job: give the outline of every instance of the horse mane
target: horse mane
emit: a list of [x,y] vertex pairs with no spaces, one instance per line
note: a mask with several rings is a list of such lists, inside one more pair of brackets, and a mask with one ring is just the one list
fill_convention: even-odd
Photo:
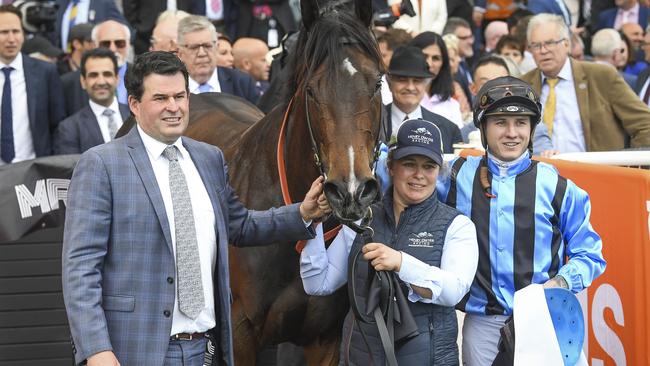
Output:
[[307,83],[318,68],[324,66],[324,73],[331,83],[330,85],[336,85],[337,70],[341,68],[341,62],[345,55],[343,45],[354,48],[367,55],[376,63],[379,70],[384,71],[381,55],[373,33],[355,16],[354,12],[340,7],[341,2],[334,2],[321,11],[321,17],[314,22],[308,31],[302,26],[294,51],[290,56],[288,67],[288,82],[283,100],[286,104],[294,95],[303,93]]

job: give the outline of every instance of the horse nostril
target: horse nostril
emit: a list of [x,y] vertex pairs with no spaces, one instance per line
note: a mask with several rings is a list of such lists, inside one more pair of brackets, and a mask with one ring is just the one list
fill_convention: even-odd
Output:
[[345,199],[345,191],[344,187],[341,187],[337,182],[333,182],[329,181],[324,183],[323,192],[324,190],[325,195],[329,201],[333,204],[342,204]]
[[363,206],[370,205],[374,201],[377,196],[379,192],[379,184],[375,178],[371,178],[365,180],[357,189],[357,195],[359,203]]

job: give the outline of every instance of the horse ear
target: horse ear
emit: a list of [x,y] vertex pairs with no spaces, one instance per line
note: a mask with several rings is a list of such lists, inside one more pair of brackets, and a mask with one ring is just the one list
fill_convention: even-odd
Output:
[[372,0],[355,0],[355,12],[357,17],[361,20],[364,25],[369,28],[372,24],[373,13],[372,6]]
[[310,29],[312,25],[318,17],[319,13],[317,2],[310,0],[300,0],[301,13],[302,17],[302,22],[306,30]]

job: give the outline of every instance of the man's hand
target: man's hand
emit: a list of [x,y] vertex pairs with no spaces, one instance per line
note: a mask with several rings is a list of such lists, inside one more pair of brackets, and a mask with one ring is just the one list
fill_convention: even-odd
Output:
[[316,179],[312,184],[303,201],[300,206],[300,213],[304,221],[307,222],[317,220],[330,213],[331,209],[323,193],[323,184],[324,178],[321,176]]
[[87,360],[87,366],[121,366],[115,355],[112,351],[103,351],[90,356]]
[[376,271],[400,271],[402,260],[402,253],[380,243],[368,243],[362,247],[363,258],[369,262],[373,266]]
[[568,284],[562,275],[558,275],[554,277],[545,282],[543,285],[544,288],[558,288],[556,287],[567,289],[569,288]]
[[555,155],[559,154],[559,151],[557,150],[545,150],[540,153],[540,157],[546,158],[550,158]]
[[484,13],[480,11],[476,10],[473,10],[472,15],[472,19],[476,27],[481,27],[482,22],[484,17]]

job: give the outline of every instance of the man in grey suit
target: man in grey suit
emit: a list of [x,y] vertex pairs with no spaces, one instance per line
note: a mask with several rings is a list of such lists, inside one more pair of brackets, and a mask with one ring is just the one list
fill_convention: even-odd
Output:
[[87,105],[71,116],[59,123],[54,139],[54,154],[80,154],[93,147],[112,140],[125,119],[129,117],[129,110],[127,105],[118,103],[115,93],[118,82],[118,69],[117,58],[111,50],[103,48],[97,48],[85,52],[82,56],[80,63],[80,79],[83,89],[87,91],[89,98]]
[[214,364],[233,364],[227,243],[242,246],[268,243],[279,239],[290,240],[306,239],[314,235],[308,223],[324,214],[327,209],[319,209],[317,198],[322,194],[322,178],[316,179],[302,203],[261,212],[248,211],[239,201],[228,183],[227,170],[222,152],[218,148],[181,136],[188,125],[188,73],[184,65],[175,55],[165,52],[149,52],[139,57],[129,70],[126,79],[130,108],[138,124],[126,136],[93,148],[82,154],[70,183],[63,247],[63,293],[72,335],[76,363],[88,360],[88,365],[202,365],[207,335],[216,347]]

